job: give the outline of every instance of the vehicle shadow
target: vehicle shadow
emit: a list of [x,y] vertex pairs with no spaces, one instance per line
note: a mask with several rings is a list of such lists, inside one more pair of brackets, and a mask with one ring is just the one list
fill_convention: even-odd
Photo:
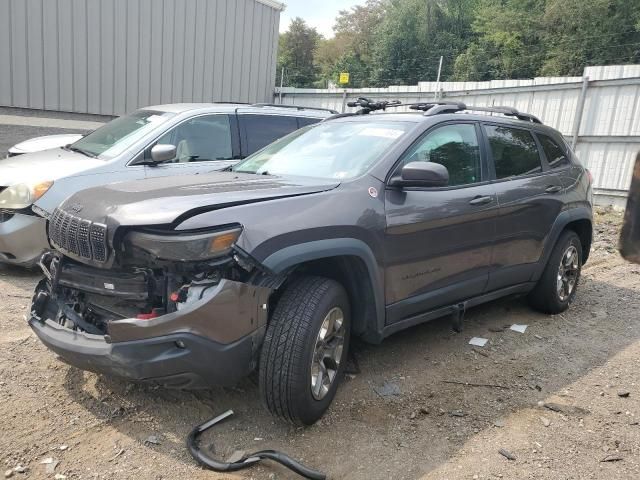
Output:
[[[261,407],[258,388],[250,379],[233,388],[189,392],[165,390],[68,369],[65,387],[71,397],[98,418],[103,419],[123,434],[141,443],[150,435],[157,435],[162,444],[147,447],[186,463],[193,463],[184,446],[184,440],[191,427],[232,408],[236,415],[203,437],[203,445],[223,459],[235,450],[253,451],[266,448],[278,449],[336,478],[397,478],[401,471],[403,478],[418,478],[454,456],[467,440],[511,413],[531,406],[555,392],[559,392],[640,338],[640,328],[636,316],[640,302],[640,280],[634,279],[632,289],[628,282],[585,278],[574,304],[563,315],[547,316],[531,311],[523,299],[505,299],[475,308],[467,313],[462,334],[452,332],[449,319],[443,318],[394,335],[380,345],[355,344],[352,349],[361,373],[347,375],[328,414],[314,426],[305,429],[292,427],[274,419]],[[259,468],[258,473],[276,472],[278,478],[298,478],[280,467],[272,464]],[[467,344],[472,336],[488,338],[488,343],[483,349]],[[524,335],[504,327],[514,323],[529,325]],[[387,395],[379,387],[387,383],[397,386],[397,394]],[[469,386],[465,382],[490,385],[479,387]]]

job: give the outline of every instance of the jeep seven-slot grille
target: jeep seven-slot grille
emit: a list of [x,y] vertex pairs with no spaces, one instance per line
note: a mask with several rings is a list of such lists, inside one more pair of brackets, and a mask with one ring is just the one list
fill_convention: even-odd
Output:
[[106,226],[82,219],[56,208],[49,224],[49,236],[52,243],[59,248],[76,256],[103,263],[107,261]]

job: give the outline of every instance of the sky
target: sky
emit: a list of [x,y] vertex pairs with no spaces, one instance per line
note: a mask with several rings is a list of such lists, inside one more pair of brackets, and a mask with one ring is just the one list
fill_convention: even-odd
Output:
[[365,3],[365,0],[281,0],[287,5],[281,15],[280,26],[280,32],[286,31],[292,18],[299,17],[303,18],[310,26],[314,27],[323,35],[328,38],[333,36],[333,27],[335,18],[340,10],[346,10],[353,6]]

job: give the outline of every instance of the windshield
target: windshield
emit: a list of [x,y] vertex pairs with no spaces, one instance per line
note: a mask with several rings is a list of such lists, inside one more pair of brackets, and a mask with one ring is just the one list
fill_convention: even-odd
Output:
[[410,129],[412,123],[394,122],[327,122],[301,129],[259,151],[234,167],[233,171],[246,173],[303,176],[336,179],[348,179],[356,177],[367,171],[388,149],[392,145]]
[[76,151],[90,157],[108,159],[113,158],[122,153],[151,131],[155,129],[175,115],[170,113],[147,110],[141,110],[131,114],[117,118],[71,145],[69,149]]

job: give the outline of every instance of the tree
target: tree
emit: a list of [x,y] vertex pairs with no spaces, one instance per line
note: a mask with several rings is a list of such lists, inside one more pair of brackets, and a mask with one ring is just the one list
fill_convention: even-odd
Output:
[[343,10],[339,12],[334,27],[335,37],[321,41],[317,53],[317,62],[324,82],[336,82],[339,73],[345,71],[351,73],[350,86],[355,87],[366,86],[369,82],[373,60],[372,53],[376,37],[376,29],[384,17],[387,0],[367,0],[366,4],[353,7],[349,10]]
[[293,20],[287,32],[281,35],[279,65],[288,69],[285,76],[287,85],[326,87],[328,83],[336,83],[340,72],[349,71],[351,87],[387,86],[391,84],[413,84],[436,79],[440,55],[444,57],[442,80],[482,80],[516,78],[530,78],[540,75],[580,75],[585,66],[627,63],[640,63],[640,0],[367,0],[365,4],[341,11],[336,19],[333,38],[325,39],[298,17]]
[[545,0],[480,0],[475,7],[474,18],[472,28],[476,38],[456,60],[454,78],[458,80],[485,80],[497,78],[527,78],[535,76],[539,70],[544,59],[543,41],[541,37],[542,29],[542,18],[545,7]]
[[278,72],[281,72],[283,67],[285,70],[285,83],[288,86],[301,87],[311,87],[317,79],[318,69],[314,60],[315,54],[318,44],[322,37],[315,28],[309,27],[303,19],[298,17],[292,20],[287,31],[280,35],[278,55]]
[[598,65],[622,63],[638,63],[640,59],[640,2],[625,0],[548,0],[542,21],[546,49],[545,60],[539,72],[544,75],[581,75],[586,65]]
[[373,82],[378,85],[388,85],[394,83],[405,83],[414,84],[420,81],[436,80],[439,56],[447,58],[443,70],[443,79],[453,72],[452,61],[468,44],[473,33],[471,29],[475,0],[391,0],[387,8],[386,14],[377,31],[378,35],[374,53],[374,66]]

